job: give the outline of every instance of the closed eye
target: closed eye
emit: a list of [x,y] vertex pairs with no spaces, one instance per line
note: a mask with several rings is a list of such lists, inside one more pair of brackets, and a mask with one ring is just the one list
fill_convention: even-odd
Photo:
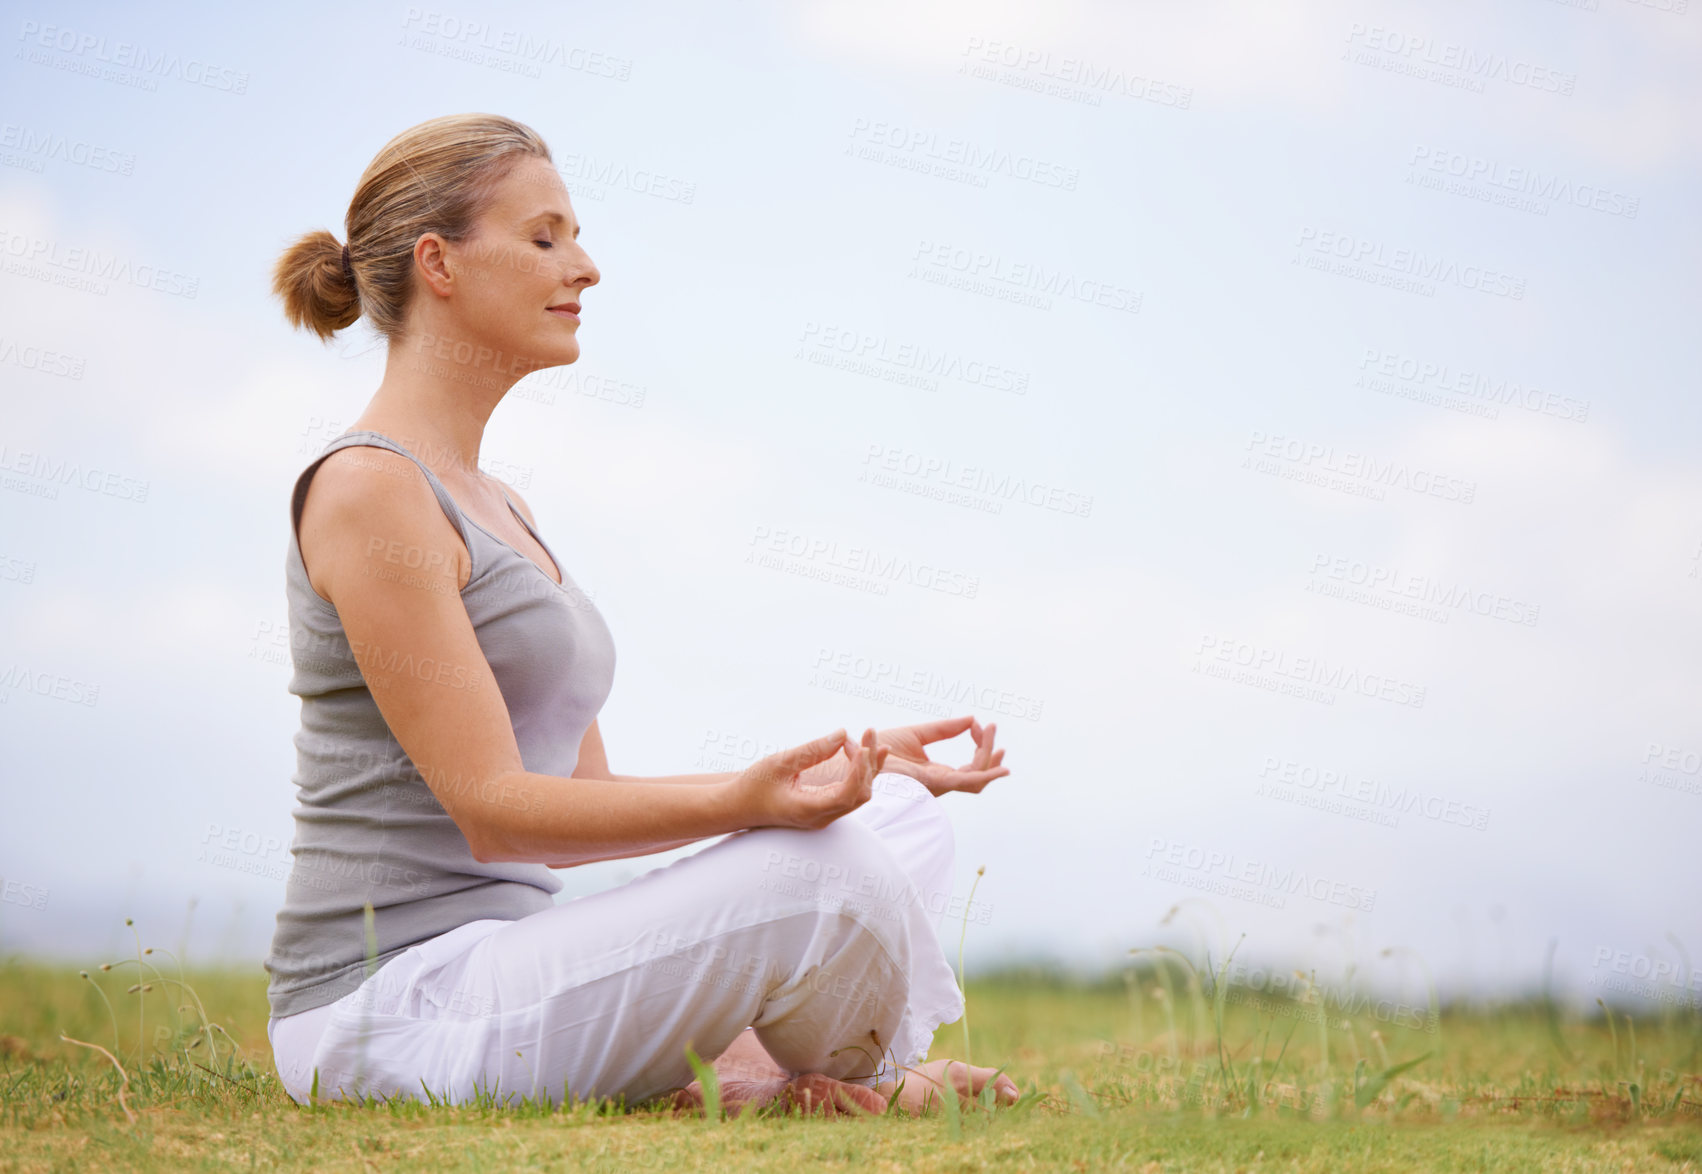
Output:
[[533,242],[547,248],[553,248],[553,243],[547,240],[537,240]]

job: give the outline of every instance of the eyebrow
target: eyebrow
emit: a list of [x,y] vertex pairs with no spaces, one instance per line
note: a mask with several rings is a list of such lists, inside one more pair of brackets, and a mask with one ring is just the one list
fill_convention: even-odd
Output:
[[[549,211],[534,215],[523,223],[529,225],[544,220],[558,226],[567,223],[566,218],[556,211]],[[577,236],[581,228],[577,223],[574,227],[574,235]]]

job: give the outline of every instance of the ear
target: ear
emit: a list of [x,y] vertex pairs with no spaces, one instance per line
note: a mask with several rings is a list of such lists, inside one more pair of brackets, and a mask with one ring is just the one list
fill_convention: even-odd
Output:
[[432,231],[421,235],[414,247],[413,254],[416,273],[431,291],[441,297],[448,297],[453,292],[455,277],[451,268],[444,238]]

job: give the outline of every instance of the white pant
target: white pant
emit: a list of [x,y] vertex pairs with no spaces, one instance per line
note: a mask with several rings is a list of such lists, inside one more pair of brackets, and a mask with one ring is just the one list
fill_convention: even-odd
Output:
[[317,1068],[320,1097],[375,1095],[465,1101],[480,1090],[547,1098],[623,1095],[629,1105],[691,1082],[687,1045],[706,1061],[718,1056],[748,1026],[781,1067],[870,1084],[926,1057],[936,1027],[961,1017],[964,1002],[939,940],[943,909],[951,900],[954,844],[950,821],[938,800],[908,776],[882,772],[869,803],[821,830],[757,829],[739,833],[609,891],[575,899],[519,920],[476,920],[403,951],[339,1001],[267,1024],[279,1074],[291,1097],[305,1104]]

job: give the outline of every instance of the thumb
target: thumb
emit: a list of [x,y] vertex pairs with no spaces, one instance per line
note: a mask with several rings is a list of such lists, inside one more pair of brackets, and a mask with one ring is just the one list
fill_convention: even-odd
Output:
[[789,774],[797,772],[824,761],[837,753],[845,742],[846,731],[842,728],[834,733],[808,742],[779,753],[775,757],[775,766]]

